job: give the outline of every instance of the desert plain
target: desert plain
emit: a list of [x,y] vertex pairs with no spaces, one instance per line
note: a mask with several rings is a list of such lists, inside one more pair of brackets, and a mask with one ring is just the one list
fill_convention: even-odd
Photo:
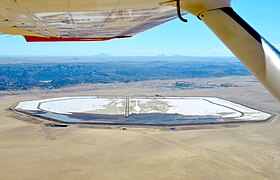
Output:
[[83,125],[70,125],[65,128],[44,126],[48,121],[11,111],[8,109],[21,101],[66,96],[89,95],[146,95],[151,96],[155,95],[172,96],[215,96],[224,98],[275,114],[280,114],[280,104],[251,76],[233,77],[188,79],[184,81],[218,83],[223,82],[234,83],[239,87],[202,89],[175,89],[168,86],[177,80],[150,81],[130,83],[94,84],[87,84],[51,90],[36,89],[25,91],[0,91],[0,179],[6,180],[11,179],[29,180],[34,179],[102,179],[106,180],[117,179],[185,179],[280,179],[280,120],[277,115],[271,122],[261,123],[235,125],[212,125],[196,127],[189,127],[172,131],[164,128],[136,127],[130,126],[123,130],[119,127],[103,126],[103,127]]

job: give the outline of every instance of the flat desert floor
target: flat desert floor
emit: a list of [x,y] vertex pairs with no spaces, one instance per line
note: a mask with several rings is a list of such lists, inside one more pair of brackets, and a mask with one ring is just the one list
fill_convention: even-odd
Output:
[[258,83],[251,76],[246,77],[234,77],[210,79],[187,79],[187,81],[208,82],[231,82],[239,85],[239,87],[190,90],[174,89],[166,88],[165,84],[170,84],[176,80],[142,82],[123,84],[119,83],[103,85],[84,85],[56,90],[36,90],[0,93],[0,179],[6,180],[11,179],[20,179],[24,180],[41,179],[135,179],[225,179],[280,179],[280,120],[277,116],[273,121],[267,123],[239,125],[226,127],[220,126],[199,128],[177,131],[170,131],[161,129],[128,127],[126,131],[115,128],[98,128],[91,126],[70,125],[66,128],[55,128],[45,126],[43,121],[39,121],[34,118],[12,112],[6,109],[18,102],[24,100],[76,95],[144,95],[185,96],[217,96],[238,102],[277,114],[280,113],[280,104]]

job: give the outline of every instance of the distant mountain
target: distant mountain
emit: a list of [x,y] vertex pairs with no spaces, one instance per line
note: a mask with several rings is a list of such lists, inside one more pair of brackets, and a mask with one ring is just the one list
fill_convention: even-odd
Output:
[[183,55],[175,54],[175,55],[170,56],[172,57],[185,57]]
[[110,57],[112,56],[106,53],[101,53],[97,55],[94,56],[99,57]]
[[168,57],[166,55],[162,53],[163,54],[160,54],[156,57]]

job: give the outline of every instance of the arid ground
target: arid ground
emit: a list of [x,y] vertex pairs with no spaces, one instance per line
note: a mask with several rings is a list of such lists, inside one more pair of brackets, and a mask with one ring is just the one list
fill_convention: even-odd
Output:
[[193,127],[183,130],[171,131],[166,129],[152,128],[129,127],[125,130],[120,130],[120,127],[103,127],[70,125],[66,128],[52,127],[45,126],[45,121],[10,111],[7,109],[22,100],[78,95],[146,95],[183,96],[216,96],[224,98],[276,114],[280,114],[280,104],[257,82],[250,76],[244,77],[234,77],[203,79],[186,79],[186,81],[219,83],[223,82],[234,83],[240,87],[203,89],[175,89],[167,86],[177,80],[153,81],[127,83],[84,85],[53,90],[38,90],[0,92],[0,179],[6,180],[13,179],[21,179],[25,180],[40,179],[123,179],[131,180],[136,179],[227,179],[280,179],[280,120],[277,116],[273,121],[267,123],[226,126],[206,126],[198,128]]

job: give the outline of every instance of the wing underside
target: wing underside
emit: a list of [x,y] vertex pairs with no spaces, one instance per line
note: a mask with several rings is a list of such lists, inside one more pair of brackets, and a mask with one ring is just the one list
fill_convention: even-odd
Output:
[[[176,8],[172,6],[162,6],[156,3],[151,6],[136,6],[132,8],[120,6],[110,6],[103,9],[96,6],[86,8],[89,4],[79,5],[84,8],[71,8],[70,1],[65,1],[65,3],[58,1],[53,1],[54,4],[45,4],[50,8],[42,7],[47,0],[38,0],[35,8],[34,0],[32,5],[29,1],[23,1],[19,2],[15,1],[8,1],[0,2],[0,5],[6,2],[6,4],[0,7],[0,32],[11,34],[19,34],[25,36],[27,41],[80,41],[95,41],[108,40],[114,38],[119,38],[130,37],[136,34],[171,20],[177,17],[176,12]],[[79,3],[87,2],[87,0],[83,0]],[[112,1],[113,4],[118,1]]]

